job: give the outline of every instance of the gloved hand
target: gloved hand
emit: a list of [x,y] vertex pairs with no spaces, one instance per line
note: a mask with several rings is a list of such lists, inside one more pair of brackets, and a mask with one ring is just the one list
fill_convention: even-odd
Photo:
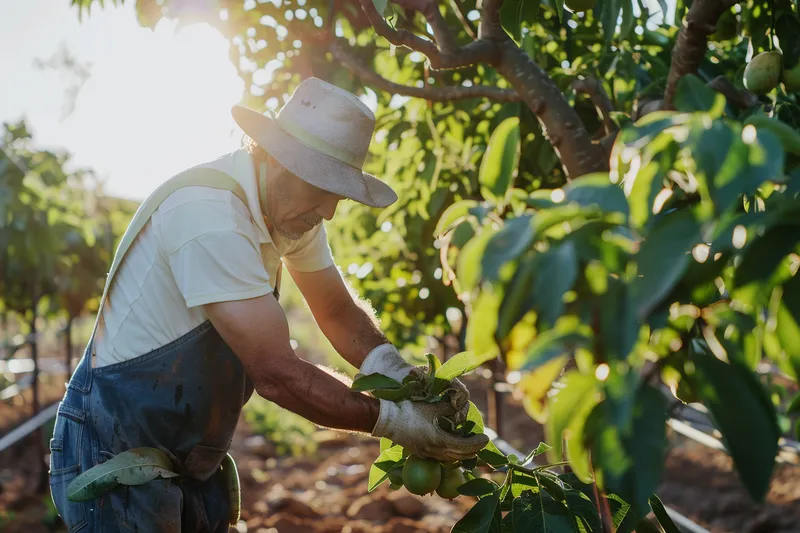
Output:
[[[407,363],[394,345],[387,343],[375,347],[367,356],[359,369],[359,373],[366,375],[374,373],[379,373],[400,382],[410,374],[424,374],[424,368],[413,366]],[[452,379],[448,386],[450,402],[454,411],[452,418],[457,424],[465,420],[468,412],[470,395],[468,390],[460,380]]]
[[452,461],[468,459],[485,447],[489,440],[488,436],[479,434],[463,437],[451,434],[439,427],[438,420],[439,416],[453,416],[454,412],[452,406],[445,402],[435,403],[404,401],[397,403],[386,400],[380,400],[380,415],[371,435],[378,437],[385,437],[402,446],[411,453],[420,457],[429,458],[441,461]]

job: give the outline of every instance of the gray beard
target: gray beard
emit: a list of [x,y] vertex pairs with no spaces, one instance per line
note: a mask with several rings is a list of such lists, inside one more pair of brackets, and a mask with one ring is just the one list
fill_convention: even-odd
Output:
[[[300,240],[307,232],[298,232],[284,229],[275,225],[273,226],[283,238],[294,241]],[[309,224],[313,227],[315,227],[320,224],[322,219],[317,215],[309,213],[298,217],[303,221]],[[268,205],[266,215],[269,220],[273,220],[271,214],[271,210]]]

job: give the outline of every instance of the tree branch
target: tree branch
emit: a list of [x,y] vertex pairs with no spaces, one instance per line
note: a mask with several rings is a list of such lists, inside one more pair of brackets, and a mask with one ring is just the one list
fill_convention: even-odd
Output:
[[616,124],[611,117],[611,113],[614,111],[614,107],[601,82],[594,77],[588,76],[581,79],[577,79],[572,82],[571,87],[578,93],[584,94],[588,96],[594,105],[602,119],[606,135],[610,135],[618,129]]
[[392,0],[398,5],[405,9],[410,9],[418,11],[423,15],[432,28],[437,45],[442,52],[448,53],[452,53],[456,51],[458,47],[454,34],[452,33],[440,11],[438,0]]
[[758,96],[746,90],[738,90],[725,76],[721,75],[706,84],[711,88],[719,92],[725,96],[730,103],[741,109],[747,109],[759,104],[759,100]]
[[668,77],[664,100],[664,109],[672,109],[678,82],[683,76],[696,72],[706,53],[708,36],[716,30],[716,25],[722,14],[736,4],[740,0],[694,0],[687,14],[673,51],[670,71]]
[[482,0],[480,9],[481,13],[480,23],[478,33],[479,38],[500,41],[509,39],[501,25],[499,11],[504,0]]
[[543,70],[523,51],[509,39],[498,45],[502,52],[501,59],[496,65],[497,70],[503,74],[525,103],[537,117],[560,159],[568,178],[575,178],[588,173],[607,171],[609,167],[608,158],[600,145],[593,143],[589,134],[575,111],[559,89]]
[[[361,7],[373,26],[377,34],[383,37],[396,46],[403,46],[421,53],[427,57],[431,66],[435,70],[456,69],[466,67],[478,63],[495,63],[498,55],[498,50],[491,42],[480,40],[474,41],[464,46],[457,47],[452,50],[440,50],[435,43],[420,37],[406,30],[396,30],[390,27],[381,15],[376,10],[372,0],[360,0]],[[436,6],[435,10],[441,19],[441,14]],[[419,1],[406,0],[414,4],[421,2]],[[436,34],[436,39],[441,39],[440,34]]]
[[467,33],[473,40],[477,38],[477,31],[471,22],[467,17],[459,0],[451,0],[451,4],[454,10],[455,14],[461,23]]
[[508,102],[520,101],[520,95],[514,89],[503,89],[496,87],[477,85],[469,87],[459,86],[432,86],[416,87],[406,86],[392,82],[380,76],[368,65],[359,58],[350,53],[346,46],[334,42],[330,48],[335,59],[363,82],[390,93],[416,97],[438,102],[469,99],[474,98],[487,98],[495,101]]

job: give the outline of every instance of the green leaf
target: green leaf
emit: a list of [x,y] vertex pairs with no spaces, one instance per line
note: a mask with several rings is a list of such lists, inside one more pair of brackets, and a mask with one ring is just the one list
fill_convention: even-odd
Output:
[[80,474],[70,482],[67,488],[67,497],[69,501],[76,502],[90,501],[121,485],[131,486],[144,484],[157,478],[169,478],[179,476],[172,471],[174,467],[168,457],[158,449],[142,447],[128,450],[119,454],[105,462],[95,466]]
[[373,0],[373,3],[378,13],[382,15],[383,17],[387,4],[388,0]]
[[683,112],[688,112],[703,111],[708,112],[714,109],[724,109],[725,100],[723,96],[709,87],[694,74],[689,74],[682,77],[678,82],[674,105],[676,110]]
[[489,441],[484,448],[477,454],[478,458],[495,468],[506,465],[509,463],[507,456],[500,451],[493,442]]
[[[659,485],[666,461],[666,437],[667,403],[665,396],[658,390],[648,385],[637,389],[631,430],[628,434],[624,428],[619,428],[622,438],[622,445],[626,454],[630,460],[630,468],[620,476],[607,475],[605,482],[607,488],[620,496],[631,505],[638,518],[647,515],[648,499]],[[602,458],[598,458],[599,464],[603,464]]]
[[567,507],[548,496],[530,491],[525,491],[514,501],[512,510],[514,531],[530,533],[574,533],[575,525]]
[[554,1],[555,5],[555,10],[557,14],[559,22],[563,23],[564,1],[565,0],[556,0]]
[[478,206],[479,204],[476,200],[466,199],[460,200],[450,205],[441,216],[437,224],[434,234],[437,237],[442,235],[454,227],[469,215],[469,210]]
[[636,174],[628,196],[630,208],[630,219],[635,228],[642,228],[652,215],[654,203],[657,196],[663,187],[663,178],[666,171],[658,161],[651,161]]
[[499,11],[501,25],[506,32],[515,41],[518,46],[521,44],[521,27],[524,22],[530,23],[535,20],[539,10],[540,4],[540,0],[504,0]]
[[637,524],[635,529],[636,533],[662,533],[662,530],[660,528],[647,518],[644,518]]
[[800,393],[797,393],[792,400],[787,408],[786,413],[787,417],[793,415],[800,413]]
[[627,39],[634,27],[635,21],[633,10],[633,1],[622,1],[622,21],[620,31],[620,39]]
[[496,510],[499,504],[499,498],[497,494],[493,494],[480,499],[453,527],[450,533],[489,533],[491,525],[494,519]]
[[519,471],[514,471],[510,492],[513,497],[516,498],[526,491],[530,491],[539,486],[537,479],[533,476]]
[[474,403],[470,401],[468,411],[465,422],[474,422],[474,427],[473,431],[476,433],[484,433],[485,428],[482,416],[480,411]]
[[393,379],[378,373],[371,374],[359,377],[351,384],[351,389],[358,392],[362,392],[371,391],[377,389],[400,389],[403,385],[399,382]]
[[513,177],[517,170],[520,143],[519,122],[519,117],[510,117],[501,122],[493,132],[482,160],[479,172],[479,181],[484,198],[491,199],[500,203],[504,203],[506,194],[511,186]]
[[661,500],[659,499],[657,495],[653,494],[649,500],[650,505],[655,516],[665,533],[682,533],[680,529],[674,524]]
[[689,380],[693,389],[710,411],[736,467],[738,473],[752,498],[757,501],[762,501],[768,491],[778,449],[778,440],[781,435],[774,406],[762,385],[754,374],[739,363],[726,364],[698,347],[698,343],[691,343],[695,372],[684,371],[684,378]]
[[474,237],[463,247],[458,256],[457,277],[461,292],[468,292],[474,289],[478,284],[481,278],[481,265],[485,248],[492,237],[496,232],[488,227],[484,227],[478,235]]
[[435,354],[430,353],[426,353],[426,357],[428,361],[428,373],[430,378],[434,378],[438,377],[438,371],[443,366],[441,362]]
[[689,253],[700,237],[701,227],[691,212],[681,211],[666,216],[653,230],[643,244],[636,256],[639,276],[632,283],[633,298],[637,314],[640,318],[646,317],[650,312],[672,289],[682,276],[692,258]]
[[479,295],[473,306],[467,325],[466,342],[466,349],[473,353],[476,358],[484,362],[495,358],[499,353],[499,348],[495,340],[494,334],[496,330],[500,303],[500,296],[496,291],[484,290]]
[[776,333],[781,346],[788,360],[787,362],[796,379],[800,379],[800,352],[797,348],[800,344],[800,274],[797,274],[783,285],[783,293],[781,302],[778,309],[777,316]]
[[382,451],[374,462],[370,467],[368,481],[368,491],[371,492],[387,479],[391,470],[397,466],[399,462],[403,460],[403,448],[400,446],[393,446]]
[[775,31],[780,43],[781,50],[783,55],[783,65],[784,69],[791,69],[795,67],[800,59],[800,21],[797,20],[797,16],[789,11],[781,15],[775,24]]
[[605,40],[606,46],[610,45],[615,35],[617,23],[621,8],[622,8],[621,3],[628,0],[604,0],[602,4],[602,15],[601,19]]
[[593,501],[585,494],[576,490],[565,490],[566,504],[570,513],[577,522],[583,527],[583,531],[587,533],[603,533],[602,523],[600,520],[598,511]]
[[390,439],[381,436],[380,441],[380,452],[382,452],[394,446],[399,446],[391,441]]
[[593,375],[587,375],[574,371],[570,371],[563,380],[563,387],[559,389],[550,401],[550,416],[546,425],[548,440],[554,448],[547,454],[551,461],[555,462],[563,460],[563,434],[572,421],[574,415],[581,410],[584,404],[596,402],[597,382]]
[[564,188],[565,202],[574,202],[582,206],[596,206],[605,212],[619,212],[628,215],[629,211],[628,202],[622,189],[617,185],[611,182],[607,173],[596,173],[583,176],[567,184]]
[[483,478],[477,478],[470,480],[458,487],[458,492],[463,495],[468,496],[473,496],[478,497],[488,495],[494,493],[499,487],[499,485],[493,481]]
[[578,348],[584,346],[589,343],[591,339],[586,335],[582,333],[568,331],[562,332],[556,329],[550,329],[536,336],[533,342],[528,348],[521,370],[526,371],[534,370],[542,365],[563,354],[572,352]]
[[464,374],[478,367],[488,359],[480,357],[473,353],[469,352],[462,352],[453,356],[445,362],[437,372],[437,377],[441,380],[447,382]]
[[514,260],[530,246],[534,236],[534,231],[530,214],[507,221],[503,228],[493,235],[486,245],[481,263],[483,276],[491,281],[496,281],[499,276],[500,268],[509,261]]
[[527,254],[520,261],[511,282],[506,286],[498,317],[498,322],[495,336],[497,341],[501,342],[506,339],[512,329],[530,309],[532,305],[528,294],[537,262],[536,254]]
[[573,287],[578,275],[578,263],[577,250],[575,244],[572,240],[568,240],[548,251],[538,255],[534,275],[533,299],[534,305],[540,320],[552,327],[563,313],[564,305],[564,294]]
[[532,459],[540,455],[547,453],[552,447],[544,442],[540,442],[538,446],[528,454],[522,464],[526,464]]
[[744,250],[742,260],[735,272],[734,281],[735,286],[743,286],[752,282],[764,281],[770,278],[784,258],[797,248],[800,243],[800,227],[787,225],[779,225],[768,230],[764,235],[757,238]]

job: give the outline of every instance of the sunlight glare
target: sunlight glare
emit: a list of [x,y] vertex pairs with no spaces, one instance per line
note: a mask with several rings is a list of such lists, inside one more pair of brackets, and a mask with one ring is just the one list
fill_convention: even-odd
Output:
[[148,36],[120,43],[115,55],[97,65],[77,99],[76,110],[68,122],[76,144],[70,147],[104,172],[111,171],[110,193],[141,200],[168,177],[186,168],[215,158],[240,146],[241,133],[230,116],[230,107],[241,100],[243,84],[228,56],[229,45],[218,31],[205,24],[196,24],[177,30],[174,21],[161,21],[153,31],[142,29]]

